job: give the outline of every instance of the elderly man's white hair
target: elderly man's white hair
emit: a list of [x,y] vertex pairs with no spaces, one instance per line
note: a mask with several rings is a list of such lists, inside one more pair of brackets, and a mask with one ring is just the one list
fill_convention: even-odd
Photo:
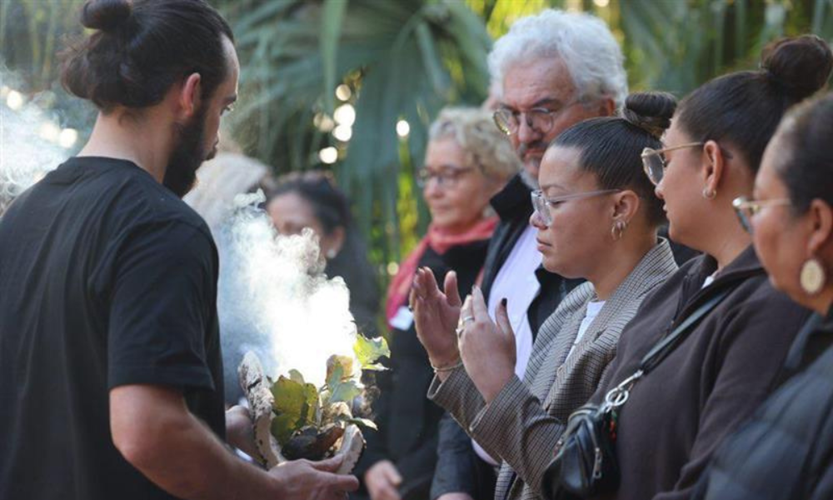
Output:
[[560,58],[566,65],[581,99],[586,102],[608,97],[615,101],[617,109],[621,109],[628,92],[626,73],[624,69],[622,51],[608,27],[600,18],[584,13],[570,13],[554,9],[547,9],[536,15],[523,18],[514,23],[507,34],[497,40],[488,58],[488,63],[492,81],[497,84],[498,95],[502,97],[504,77],[514,64],[531,62],[541,59]]

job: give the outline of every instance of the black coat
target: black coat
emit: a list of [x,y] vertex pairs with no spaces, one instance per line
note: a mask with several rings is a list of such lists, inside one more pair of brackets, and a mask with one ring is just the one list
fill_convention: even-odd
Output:
[[[425,351],[416,335],[415,327],[412,323],[407,330],[392,329],[391,334],[391,350],[390,371],[380,372],[375,376],[379,392],[373,407],[379,432],[366,432],[367,447],[354,472],[362,480],[365,473],[376,462],[387,459],[395,464],[403,478],[399,491],[403,499],[427,499],[435,468],[439,421],[443,414],[443,410],[425,397],[434,374]],[[418,263],[420,267],[429,266],[440,284],[448,271],[453,270],[457,272],[459,292],[464,296],[469,293],[481,271],[486,254],[487,240],[470,244],[455,246],[440,256],[429,247]]]
[[816,315],[810,320],[794,344],[786,363],[786,371],[797,373],[771,395],[747,423],[721,446],[695,497],[699,500],[706,499],[737,500],[828,500],[833,498],[833,348],[833,308],[825,318]]

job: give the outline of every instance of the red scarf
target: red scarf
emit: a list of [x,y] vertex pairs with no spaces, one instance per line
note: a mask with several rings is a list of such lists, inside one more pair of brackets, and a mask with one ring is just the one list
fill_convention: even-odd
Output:
[[401,265],[398,272],[391,282],[387,293],[386,316],[388,323],[395,317],[398,311],[407,301],[418,264],[428,247],[432,248],[436,252],[441,255],[453,247],[478,241],[489,240],[498,222],[498,217],[490,217],[481,220],[463,233],[449,233],[433,224],[429,225],[427,233],[414,250]]

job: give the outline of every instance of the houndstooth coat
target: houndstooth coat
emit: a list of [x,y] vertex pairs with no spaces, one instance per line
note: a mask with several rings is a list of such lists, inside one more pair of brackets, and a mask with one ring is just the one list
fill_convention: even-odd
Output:
[[572,355],[568,356],[586,312],[587,303],[596,297],[591,283],[584,283],[567,295],[553,314],[545,321],[537,335],[528,367],[523,381],[514,376],[487,407],[471,380],[463,369],[456,369],[442,384],[436,376],[429,390],[428,397],[451,413],[457,422],[489,453],[501,463],[494,500],[540,500],[542,475],[554,455],[555,446],[571,413],[586,402],[594,393],[610,361],[614,358],[620,333],[636,313],[643,299],[678,269],[667,241],[663,239],[647,254],[607,301],[576,347]]

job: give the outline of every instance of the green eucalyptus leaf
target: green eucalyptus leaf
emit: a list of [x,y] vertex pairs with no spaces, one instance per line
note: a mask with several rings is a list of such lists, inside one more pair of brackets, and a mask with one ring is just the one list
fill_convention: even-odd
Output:
[[302,384],[306,384],[305,380],[303,376],[298,370],[293,369],[289,371],[289,378],[293,381]]
[[376,362],[383,357],[390,357],[391,353],[386,341],[383,337],[378,337],[370,339],[358,334],[353,347],[355,355],[364,370],[380,370],[386,368]]
[[347,380],[337,383],[332,389],[332,394],[329,400],[330,404],[338,402],[344,402],[350,404],[353,400],[355,398],[361,394],[361,390],[355,380]]

